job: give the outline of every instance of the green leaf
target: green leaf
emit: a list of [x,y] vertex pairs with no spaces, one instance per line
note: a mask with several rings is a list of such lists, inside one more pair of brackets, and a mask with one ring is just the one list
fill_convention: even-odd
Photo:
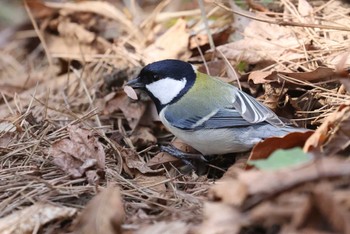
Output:
[[276,170],[287,167],[299,165],[308,162],[313,158],[311,154],[308,154],[302,151],[301,147],[297,147],[295,148],[284,150],[277,150],[270,155],[268,159],[254,160],[248,161],[247,164],[254,166],[259,169],[262,170]]
[[243,61],[241,61],[236,65],[236,69],[240,72],[245,72],[247,70],[248,66],[249,65],[245,62]]

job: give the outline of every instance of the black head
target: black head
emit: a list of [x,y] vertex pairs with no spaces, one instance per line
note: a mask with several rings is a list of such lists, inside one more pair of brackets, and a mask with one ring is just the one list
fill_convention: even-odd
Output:
[[169,59],[159,61],[149,64],[143,68],[137,78],[128,82],[127,85],[131,86],[131,87],[145,90],[148,93],[155,103],[159,111],[166,105],[170,104],[176,101],[184,95],[188,90],[193,85],[196,78],[196,73],[193,66],[191,64],[178,60],[173,60]]

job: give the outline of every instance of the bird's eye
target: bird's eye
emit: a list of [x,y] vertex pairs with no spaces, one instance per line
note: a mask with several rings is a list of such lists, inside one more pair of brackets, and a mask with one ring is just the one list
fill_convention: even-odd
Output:
[[156,81],[160,80],[160,76],[156,74],[154,75],[153,76],[153,80]]

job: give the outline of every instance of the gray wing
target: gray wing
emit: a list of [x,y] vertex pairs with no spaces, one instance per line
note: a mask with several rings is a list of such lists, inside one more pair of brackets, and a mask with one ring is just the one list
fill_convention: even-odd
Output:
[[253,124],[244,119],[238,111],[233,109],[220,109],[213,112],[203,117],[198,116],[190,118],[173,118],[169,115],[165,114],[165,117],[169,123],[173,126],[185,130],[209,129],[229,128],[240,127],[256,125],[260,123],[255,123]]
[[285,126],[285,123],[271,110],[259,102],[249,95],[232,86],[232,90],[234,98],[232,105],[240,114],[245,120],[252,124],[257,123],[263,122],[265,121],[275,126],[281,127]]

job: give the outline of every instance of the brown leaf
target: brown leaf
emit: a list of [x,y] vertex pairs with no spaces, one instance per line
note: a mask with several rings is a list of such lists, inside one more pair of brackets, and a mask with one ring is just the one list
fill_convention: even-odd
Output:
[[267,72],[263,71],[254,71],[250,73],[248,77],[248,80],[253,82],[255,84],[263,84],[272,82],[276,80],[277,79],[276,74],[277,76],[277,73],[272,71]]
[[243,225],[243,221],[244,217],[242,213],[239,210],[232,206],[229,206],[223,203],[217,203],[205,202],[204,205],[204,220],[202,224],[193,229],[191,233],[200,234],[207,234],[220,233],[224,234],[235,233],[240,233],[241,226]]
[[37,19],[41,19],[48,18],[54,14],[55,12],[56,11],[44,5],[46,4],[41,0],[25,0],[26,3],[31,11],[31,14],[33,14],[33,17]]
[[105,153],[102,145],[98,140],[91,131],[79,128],[74,125],[69,127],[68,125],[67,130],[69,134],[69,138],[63,139],[56,142],[52,144],[50,148],[49,153],[53,158],[53,162],[64,171],[66,172],[75,178],[83,176],[86,171],[93,169],[101,171],[104,171],[105,163]]
[[[288,149],[296,147],[303,147],[308,138],[315,132],[313,131],[307,131],[305,132],[293,132],[288,134],[283,137],[274,137],[268,138],[260,142],[254,146],[248,159],[249,160],[267,159],[272,153],[278,149]],[[252,168],[248,166],[247,166],[247,168]]]
[[[67,39],[67,38],[76,39],[77,39],[79,43],[85,44],[89,44],[93,42],[96,38],[95,34],[87,30],[82,26],[76,23],[65,21],[61,21],[63,22],[59,22],[57,29],[61,36]],[[84,51],[81,52],[84,53]]]
[[134,179],[133,181],[138,185],[140,189],[146,188],[158,193],[160,193],[157,195],[164,195],[167,190],[166,183],[164,182],[168,181],[168,178],[167,177],[163,175],[157,176],[152,176],[148,175],[138,174]]
[[[245,200],[248,194],[247,188],[246,185],[236,180],[224,179],[226,180],[221,180],[217,182],[214,186],[212,186],[208,195],[209,199],[216,201],[220,201],[224,203],[236,206],[241,206],[242,204]],[[230,188],[228,189],[226,184],[230,184]]]
[[121,233],[121,226],[123,223],[125,218],[125,214],[124,207],[119,189],[119,188],[110,186],[112,187],[105,188],[90,201],[79,216],[75,228],[76,228],[75,233],[84,234],[94,234],[98,233],[109,234],[116,234]]
[[77,209],[63,206],[62,205],[58,206],[50,204],[37,203],[21,210],[15,212],[7,216],[0,219],[0,233],[6,234],[27,233],[32,233],[37,232],[38,228],[42,227],[46,224],[55,220],[61,220],[70,219],[74,217],[77,213]]
[[318,209],[323,215],[323,216],[327,218],[336,231],[340,233],[350,233],[350,224],[349,222],[350,218],[349,207],[350,201],[349,199],[350,195],[349,191],[340,193],[336,191],[334,193],[334,188],[328,183],[323,183],[318,185],[314,191],[314,195],[315,203]]
[[56,36],[55,35],[45,34],[45,41],[47,41],[47,44],[49,51],[53,56],[66,59],[74,59],[85,62],[90,62],[94,60],[95,55],[99,53],[95,46],[93,46],[89,44],[83,44],[79,42],[76,38],[68,38]]
[[120,110],[122,111],[130,126],[133,129],[137,126],[146,110],[146,106],[145,103],[131,101],[125,93],[117,93],[114,98],[108,101],[104,109],[104,114],[110,114],[114,112],[115,111]]
[[155,222],[155,223],[151,225],[143,226],[138,230],[134,233],[137,234],[143,234],[147,233],[158,234],[169,234],[173,233],[180,234],[187,234],[189,230],[189,224],[186,223],[182,221],[178,221],[166,222],[162,221],[160,222]]
[[[284,190],[290,188],[299,184],[320,179],[327,178],[331,178],[339,176],[346,176],[350,175],[350,163],[344,160],[337,158],[320,158],[306,165],[304,164],[301,166],[285,169],[280,170],[273,172],[252,171],[244,172],[238,174],[238,180],[243,183],[247,186],[248,195],[253,196],[251,195],[261,194],[268,195],[275,194]],[[231,185],[227,184],[228,188]]]
[[152,167],[167,163],[171,162],[175,162],[179,160],[178,158],[172,156],[167,153],[163,152],[160,152],[148,161],[147,164],[148,167]]
[[116,7],[112,4],[108,2],[92,1],[82,1],[77,3],[69,2],[45,2],[45,5],[52,8],[65,9],[70,11],[83,12],[89,12],[104,16],[106,17],[120,22],[129,28],[133,28],[134,26],[123,13],[122,11],[121,11]]
[[333,69],[326,67],[319,67],[314,70],[310,72],[281,72],[279,73],[298,80],[307,81],[315,81],[326,80],[330,79],[337,74],[335,72]]
[[300,46],[300,45],[294,34],[287,28],[276,25],[268,24],[262,22],[252,21],[244,28],[244,39],[222,45],[216,48],[219,50],[230,60],[244,61],[250,64],[256,64],[264,61],[277,60],[281,57],[286,60],[300,59],[304,58],[304,55],[293,52],[290,51],[290,48],[295,48]]
[[157,143],[157,139],[153,134],[153,132],[151,128],[145,127],[137,127],[130,137],[130,139],[134,145],[138,148],[144,148],[153,145]]
[[135,174],[138,174],[131,171],[133,170],[127,170],[130,169],[136,169],[140,172],[144,174],[147,173],[157,173],[163,170],[163,169],[154,170],[152,169],[142,160],[141,159],[134,150],[125,148],[120,148],[121,156],[122,154],[125,164],[124,166],[123,164],[124,170],[129,171],[129,173],[131,173],[130,176],[135,176]]
[[[189,37],[189,33],[186,27],[186,21],[182,19],[178,19],[175,25],[174,25],[169,29],[153,43],[145,49],[143,54],[145,58],[145,62],[148,63],[164,59],[168,59],[173,58],[175,59],[186,60],[190,57],[190,53],[188,49]],[[177,41],[174,44],[174,38]]]
[[[315,149],[319,149],[326,141],[331,135],[332,130],[335,129],[338,124],[343,120],[349,119],[350,110],[350,106],[344,105],[339,107],[337,111],[326,117],[324,121],[321,125],[309,138],[305,143],[303,150],[307,152],[311,151]],[[340,145],[341,148],[344,145]]]

